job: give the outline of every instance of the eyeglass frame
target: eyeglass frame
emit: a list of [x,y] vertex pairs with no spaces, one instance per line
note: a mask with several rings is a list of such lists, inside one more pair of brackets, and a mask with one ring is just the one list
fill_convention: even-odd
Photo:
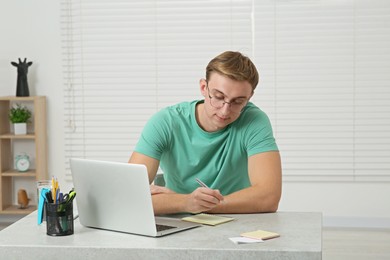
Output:
[[[232,105],[234,105],[234,98],[233,100],[229,102],[225,101],[225,95],[224,98],[220,100],[223,101],[222,106],[218,107],[217,107],[213,105],[211,100],[214,98],[217,99],[219,99],[214,96],[211,96],[210,93],[210,89],[208,85],[208,81],[206,80],[205,79],[206,85],[206,87],[208,91],[208,96],[210,100],[210,105],[215,108],[218,109],[219,109],[223,108],[225,104],[228,104],[231,111],[236,112],[237,112],[241,113],[246,106],[248,104],[249,100],[248,98],[245,98],[245,102],[244,103],[239,111],[235,111],[234,106],[232,108]],[[244,97],[239,97],[242,98]]]

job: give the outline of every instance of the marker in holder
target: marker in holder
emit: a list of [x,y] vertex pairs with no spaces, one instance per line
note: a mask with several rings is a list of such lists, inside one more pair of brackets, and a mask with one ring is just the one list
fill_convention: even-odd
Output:
[[72,201],[69,203],[63,203],[59,204],[51,203],[45,203],[46,211],[46,215],[47,235],[54,236],[63,236],[72,235],[74,232],[73,208],[73,203]]

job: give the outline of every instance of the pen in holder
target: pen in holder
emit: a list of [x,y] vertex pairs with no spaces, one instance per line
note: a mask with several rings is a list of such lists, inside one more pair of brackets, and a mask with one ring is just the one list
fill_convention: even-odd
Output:
[[74,232],[73,209],[73,202],[71,201],[68,203],[51,203],[45,202],[46,212],[47,235],[54,236],[61,236],[72,235]]

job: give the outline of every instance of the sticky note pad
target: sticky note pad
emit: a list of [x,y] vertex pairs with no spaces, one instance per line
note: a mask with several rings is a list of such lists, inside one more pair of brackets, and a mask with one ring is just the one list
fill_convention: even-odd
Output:
[[265,240],[278,237],[281,236],[277,233],[261,230],[257,230],[255,231],[242,233],[241,236],[249,238]]
[[202,213],[196,215],[182,218],[182,220],[192,222],[214,226],[220,224],[228,222],[234,220],[234,218],[222,216],[208,214]]

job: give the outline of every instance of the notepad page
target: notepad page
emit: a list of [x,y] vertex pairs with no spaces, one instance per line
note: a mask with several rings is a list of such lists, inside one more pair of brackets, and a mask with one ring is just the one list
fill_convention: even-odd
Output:
[[201,213],[196,215],[182,218],[182,220],[186,221],[193,222],[201,224],[209,225],[213,226],[228,222],[234,220],[234,218],[222,216],[213,215],[209,214]]
[[259,239],[264,240],[278,237],[280,236],[278,233],[261,230],[257,230],[255,231],[242,233],[241,236],[254,239]]

